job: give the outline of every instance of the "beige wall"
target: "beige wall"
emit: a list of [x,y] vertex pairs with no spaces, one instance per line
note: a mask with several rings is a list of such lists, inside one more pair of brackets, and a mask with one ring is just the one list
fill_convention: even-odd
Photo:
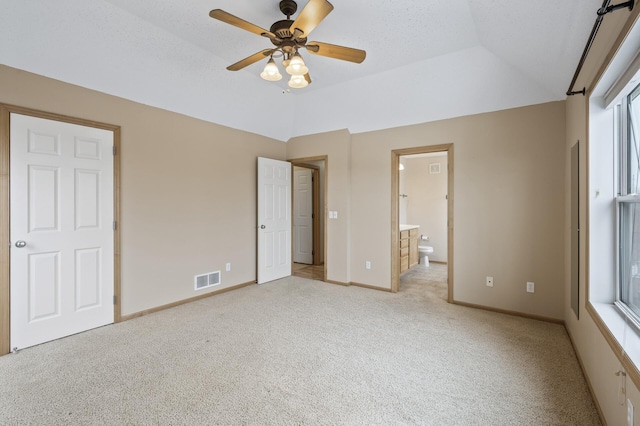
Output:
[[[563,315],[563,263],[562,235],[564,212],[564,102],[551,103],[355,135],[352,139],[352,280],[390,289],[391,149],[454,143],[454,300],[560,319]],[[536,282],[536,293],[530,294],[525,291],[527,280]],[[485,287],[486,275],[494,276],[494,288]],[[373,270],[364,270],[364,259],[372,260]]]
[[[122,314],[126,315],[199,295],[209,290],[194,292],[194,275],[220,270],[222,283],[217,289],[253,281],[256,277],[256,157],[261,156],[283,160],[287,144],[275,140],[209,123],[10,68],[0,65],[0,102],[121,126],[122,240]],[[232,264],[232,272],[224,272],[227,261]]]
[[[407,224],[420,225],[419,236],[429,236],[429,241],[420,240],[418,245],[431,246],[435,250],[429,255],[429,259],[434,261],[447,262],[447,174],[447,155],[428,157],[404,158],[405,170],[399,173],[404,175],[406,182],[406,191],[409,197],[405,199],[407,203]],[[440,173],[430,173],[430,166],[434,163],[440,163]]]
[[[122,175],[123,315],[194,296],[192,285],[193,275],[223,268],[230,261],[233,271],[222,274],[223,287],[255,280],[255,157],[260,156],[291,159],[327,155],[328,209],[338,211],[338,218],[327,220],[328,279],[342,283],[355,282],[390,289],[391,149],[454,143],[455,169],[455,300],[555,318],[562,318],[562,270],[564,253],[558,240],[564,212],[562,185],[564,174],[564,103],[553,103],[355,135],[345,130],[291,139],[287,144],[120,99],[3,66],[0,70],[2,102],[114,124],[122,126]],[[536,294],[527,294],[524,290],[526,280],[536,281]],[[484,284],[486,274],[494,276],[495,286],[488,289]],[[364,268],[365,260],[373,262],[371,271]]]
[[[353,135],[344,131],[294,138],[287,145],[287,158],[329,154],[329,191],[327,196],[330,210],[351,208],[350,220],[341,211],[338,221],[329,220],[328,263],[329,278],[387,289],[391,288],[391,151],[395,149],[453,143],[455,162],[454,178],[455,276],[454,298],[459,301],[558,319],[563,318],[564,278],[563,224],[564,214],[564,102],[541,105]],[[536,282],[536,294],[525,292],[527,280]],[[493,289],[485,286],[486,275],[493,275],[495,282]],[[365,270],[365,261],[371,261],[372,269]]]
[[[570,306],[571,256],[570,232],[571,228],[570,205],[571,196],[570,163],[570,150],[577,140],[581,141],[580,152],[580,170],[581,230],[586,230],[587,199],[595,199],[588,191],[587,152],[589,148],[589,141],[587,136],[588,122],[588,96],[577,95],[569,98],[566,103],[565,180],[565,202],[566,206],[565,223],[565,293],[564,314],[565,324],[573,341],[589,382],[597,399],[599,407],[608,425],[627,425],[625,399],[629,397],[635,408],[635,425],[640,425],[639,407],[640,401],[639,383],[626,379],[627,395],[621,397],[619,393],[620,379],[613,374],[620,369],[620,362],[587,310],[587,293],[588,267],[586,259],[587,247],[587,232],[581,232],[580,258],[580,317],[577,319]],[[577,91],[586,86],[588,92],[595,86],[598,73],[608,61],[608,57],[618,36],[626,34],[625,26],[629,26],[638,16],[640,10],[636,7],[632,15],[625,9],[606,16],[576,86]],[[602,251],[602,247],[594,247],[590,250]],[[613,256],[614,253],[605,251],[604,255]]]
[[[122,191],[123,315],[194,296],[193,274],[221,269],[223,287],[255,280],[255,172],[257,155],[279,159],[327,155],[327,210],[338,210],[339,218],[327,221],[328,279],[339,282],[357,282],[390,289],[391,149],[454,143],[454,228],[455,300],[565,320],[608,424],[625,424],[624,407],[617,403],[617,359],[583,307],[579,322],[572,314],[569,303],[569,151],[576,139],[586,140],[586,100],[581,95],[558,102],[354,135],[345,130],[291,139],[287,144],[264,137],[212,124],[9,68],[0,65],[0,102],[122,126]],[[593,77],[602,64],[626,20],[619,12],[606,19],[581,81]],[[629,397],[640,408],[638,386],[627,382]],[[525,293],[525,281],[536,281],[535,294]],[[485,275],[494,276],[494,288],[484,286]],[[224,273],[224,263],[232,262],[232,272]],[[372,262],[372,270],[364,270],[365,259]],[[584,266],[580,293],[585,294]],[[586,188],[586,174],[581,179]],[[584,265],[584,243],[581,250]]]
[[350,223],[350,193],[349,189],[350,175],[349,167],[350,161],[350,140],[351,136],[347,130],[341,130],[299,138],[293,138],[287,142],[287,159],[299,159],[326,155],[325,174],[328,188],[325,201],[328,211],[338,211],[338,219],[327,219],[326,225],[326,235],[327,255],[325,262],[327,269],[327,280],[342,283],[350,283],[349,265]]

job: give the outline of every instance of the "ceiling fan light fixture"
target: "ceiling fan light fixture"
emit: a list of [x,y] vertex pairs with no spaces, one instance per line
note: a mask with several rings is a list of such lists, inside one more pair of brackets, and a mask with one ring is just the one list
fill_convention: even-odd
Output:
[[308,82],[305,78],[304,75],[292,75],[288,83],[289,87],[296,88],[302,88],[306,87],[309,83]]
[[308,68],[305,64],[300,54],[297,51],[290,59],[288,66],[286,68],[287,73],[293,76],[303,76],[309,72]]
[[285,68],[285,69],[289,66],[291,58],[291,54],[284,52],[283,53],[283,57],[282,64]]
[[327,17],[334,7],[328,0],[309,0],[295,19],[290,19],[297,9],[296,0],[279,0],[280,11],[285,15],[287,19],[276,21],[268,30],[244,20],[221,9],[210,10],[209,17],[243,30],[269,39],[275,47],[264,49],[233,64],[226,67],[230,71],[237,71],[263,60],[266,57],[270,57],[268,62],[260,76],[267,81],[280,81],[282,77],[274,61],[274,57],[282,61],[282,64],[288,75],[294,76],[289,80],[289,86],[295,88],[302,88],[311,83],[308,69],[299,53],[299,48],[304,48],[312,54],[357,63],[364,61],[367,53],[363,50],[314,41],[307,44],[308,35]]
[[271,57],[268,62],[260,76],[264,79],[268,81],[278,81],[282,79],[282,75],[280,74],[279,70],[272,57]]

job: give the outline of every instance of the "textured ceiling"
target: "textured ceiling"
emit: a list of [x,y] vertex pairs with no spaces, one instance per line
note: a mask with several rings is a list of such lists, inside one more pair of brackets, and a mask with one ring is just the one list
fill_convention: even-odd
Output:
[[[448,0],[443,2],[407,1],[333,0],[334,10],[309,36],[309,41],[319,41],[363,49],[369,53],[363,64],[356,64],[312,55],[302,51],[315,83],[308,87],[309,90],[320,89],[336,83],[391,69],[401,65],[426,59],[446,53],[477,45],[476,27],[467,0]],[[231,64],[263,49],[273,47],[269,40],[210,18],[207,13],[214,8],[219,8],[268,30],[275,21],[287,18],[279,10],[277,1],[219,0],[215,1],[195,0],[180,3],[173,0],[106,0],[162,28],[175,35],[199,46]],[[248,67],[245,72],[258,76],[267,60]],[[307,2],[301,0],[294,19]],[[287,88],[284,80],[277,84]]]
[[[0,0],[3,12],[0,16],[0,63],[199,118],[284,140],[296,135],[342,128],[363,131],[563,99],[602,1],[598,0],[445,0],[331,0],[335,10],[310,34],[309,39],[367,50],[367,58],[361,65],[303,53],[314,83],[304,89],[293,89],[288,93],[285,79],[275,83],[265,82],[257,76],[265,65],[262,61],[237,72],[226,71],[226,66],[272,45],[269,40],[210,18],[207,13],[217,7],[266,29],[274,22],[283,18],[276,0],[93,0],[24,1]],[[341,104],[350,106],[344,113],[331,114]],[[310,122],[304,113],[313,109],[317,118]],[[395,117],[387,117],[387,105],[392,105]],[[299,0],[298,12],[307,2]]]

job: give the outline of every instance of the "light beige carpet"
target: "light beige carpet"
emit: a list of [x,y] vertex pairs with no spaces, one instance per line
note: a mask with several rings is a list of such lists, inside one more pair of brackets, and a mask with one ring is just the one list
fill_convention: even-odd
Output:
[[259,286],[252,286],[119,324],[112,325],[0,357],[0,425],[81,425],[330,424],[524,425],[599,425],[599,420],[565,330],[558,325],[450,305],[416,281],[397,294],[352,287],[344,287],[293,277]]

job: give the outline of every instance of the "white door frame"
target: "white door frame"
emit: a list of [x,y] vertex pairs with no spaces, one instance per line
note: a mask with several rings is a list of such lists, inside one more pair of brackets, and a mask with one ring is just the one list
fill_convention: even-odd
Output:
[[0,103],[0,356],[10,352],[10,249],[10,185],[9,179],[10,175],[9,165],[10,161],[10,114],[13,113],[80,125],[113,131],[115,152],[114,159],[114,219],[117,225],[114,234],[114,323],[121,322],[121,285],[120,212],[120,152],[121,132],[120,127],[108,124],[10,105]]
[[447,152],[447,180],[448,192],[447,197],[448,201],[447,206],[447,240],[448,290],[448,303],[454,303],[453,292],[453,266],[454,262],[453,237],[453,204],[454,196],[453,173],[453,144],[436,145],[401,149],[391,151],[391,182],[392,186],[391,195],[391,272],[391,291],[396,293],[399,289],[400,273],[400,261],[399,202],[400,195],[399,190],[399,172],[400,156],[438,152]]

